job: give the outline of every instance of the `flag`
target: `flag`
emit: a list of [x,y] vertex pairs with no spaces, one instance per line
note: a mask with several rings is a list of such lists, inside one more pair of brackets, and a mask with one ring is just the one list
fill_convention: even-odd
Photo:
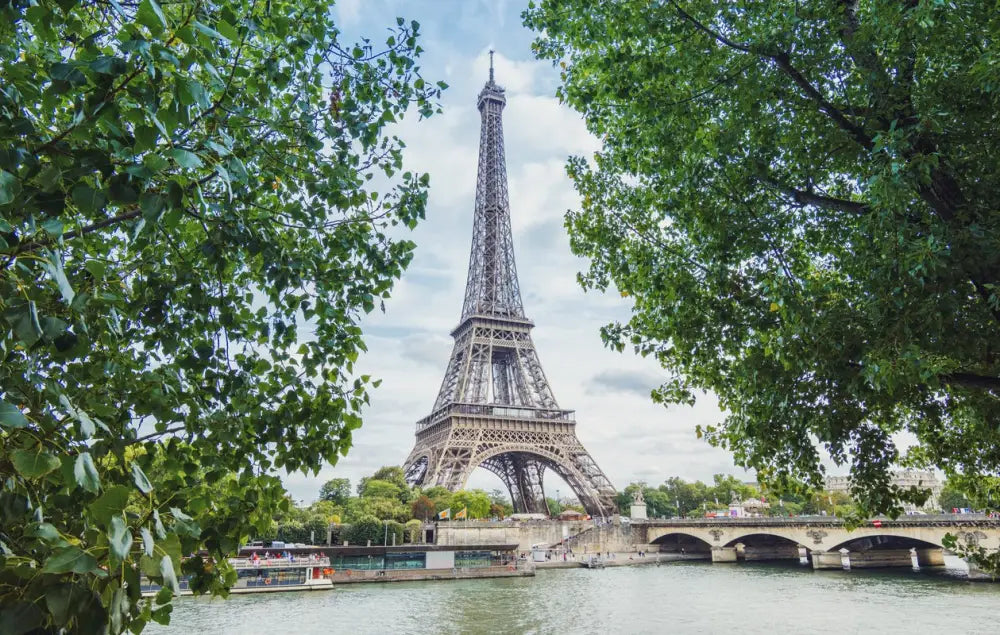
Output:
[[455,519],[463,519],[467,518],[467,508],[468,507],[464,508],[455,515]]
[[438,519],[441,520],[446,519],[450,519],[451,512],[450,508],[448,508],[438,513]]

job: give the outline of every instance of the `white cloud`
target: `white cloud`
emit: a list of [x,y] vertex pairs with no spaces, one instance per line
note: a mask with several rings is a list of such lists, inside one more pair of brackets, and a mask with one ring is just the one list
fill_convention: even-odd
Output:
[[347,26],[352,25],[358,22],[360,16],[361,6],[361,0],[335,0],[335,7],[337,14],[337,22],[342,26]]

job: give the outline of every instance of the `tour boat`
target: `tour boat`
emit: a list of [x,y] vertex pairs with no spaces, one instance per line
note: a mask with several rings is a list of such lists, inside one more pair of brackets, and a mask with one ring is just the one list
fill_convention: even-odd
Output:
[[[295,558],[256,558],[244,557],[230,559],[230,563],[238,573],[238,579],[230,590],[233,594],[285,591],[308,591],[333,589],[333,584],[330,577],[333,573],[329,557],[312,557]],[[147,597],[154,596],[162,587],[143,577],[141,584],[142,595]],[[188,579],[185,577],[178,580],[181,595],[191,595]]]

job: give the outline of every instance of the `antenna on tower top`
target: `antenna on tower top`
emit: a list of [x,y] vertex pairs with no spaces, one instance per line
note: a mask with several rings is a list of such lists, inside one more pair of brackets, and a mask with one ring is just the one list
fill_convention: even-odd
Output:
[[491,49],[489,52],[490,58],[489,81],[490,83],[494,83],[494,64],[493,60],[494,54],[494,50]]

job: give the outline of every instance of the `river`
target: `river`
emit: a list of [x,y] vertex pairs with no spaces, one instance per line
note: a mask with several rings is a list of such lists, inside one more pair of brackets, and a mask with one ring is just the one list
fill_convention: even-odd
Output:
[[704,633],[907,633],[1000,633],[1000,584],[972,583],[944,575],[893,570],[815,571],[806,567],[765,564],[714,565],[700,561],[653,566],[586,569],[539,570],[535,578],[416,582],[341,586],[330,592],[297,592],[233,596],[227,600],[184,597],[176,600],[170,628],[151,624],[144,633],[250,634],[413,633]]

